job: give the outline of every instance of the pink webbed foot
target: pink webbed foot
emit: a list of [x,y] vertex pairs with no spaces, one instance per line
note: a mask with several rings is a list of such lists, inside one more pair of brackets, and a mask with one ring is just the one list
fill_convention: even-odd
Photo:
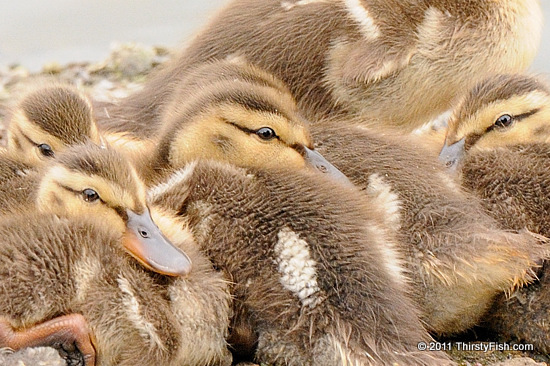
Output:
[[8,347],[14,350],[17,350],[28,347],[47,346],[58,344],[70,344],[74,343],[82,354],[85,362],[85,366],[95,366],[95,349],[92,343],[92,336],[85,318],[79,314],[71,314],[58,317],[26,329],[14,330],[9,322],[0,318],[0,347]]

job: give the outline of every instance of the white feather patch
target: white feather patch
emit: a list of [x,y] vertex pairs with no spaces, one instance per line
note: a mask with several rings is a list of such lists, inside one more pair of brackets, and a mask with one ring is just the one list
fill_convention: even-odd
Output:
[[392,192],[392,188],[379,174],[375,173],[368,176],[369,183],[366,192],[372,200],[372,204],[380,210],[384,215],[384,221],[395,231],[399,229],[401,225],[401,216],[400,212],[402,204],[397,194]]
[[353,18],[360,26],[362,32],[366,39],[370,40],[374,40],[378,38],[381,34],[379,27],[375,24],[374,20],[370,15],[369,11],[361,4],[360,0],[345,0],[345,4],[347,8],[349,13]]
[[285,288],[296,295],[304,306],[314,307],[321,301],[317,294],[319,289],[316,277],[316,271],[315,267],[316,263],[311,257],[308,243],[302,239],[294,232],[287,228],[283,228],[278,234],[278,241],[275,246],[274,250],[277,257],[275,261],[281,274],[280,281]]
[[391,278],[398,284],[404,284],[408,282],[408,280],[405,274],[404,260],[399,250],[399,246],[393,241],[391,235],[382,227],[373,223],[374,224],[369,225],[367,229],[372,236],[375,242],[382,244],[380,246],[383,263],[386,267]]
[[133,292],[130,284],[126,278],[119,276],[117,280],[119,288],[122,292],[122,301],[127,311],[126,314],[130,322],[134,324],[140,335],[143,339],[149,342],[151,348],[155,347],[155,346],[162,350],[165,350],[165,346],[161,340],[157,333],[156,327],[142,316],[140,304]]
[[287,1],[285,1],[281,2],[281,6],[283,9],[288,11],[297,6],[302,6],[307,5],[311,3],[315,3],[327,1],[325,0],[299,0],[294,3]]
[[93,280],[101,271],[101,266],[98,260],[92,259],[86,255],[82,255],[85,259],[77,262],[73,271],[73,275],[75,280],[76,294],[76,299],[80,302],[84,301],[86,295],[86,291],[90,288],[90,285]]
[[150,188],[147,193],[149,201],[150,200],[162,195],[168,191],[173,187],[177,185],[180,185],[187,181],[192,175],[197,164],[196,161],[188,164],[183,168],[177,171],[170,176],[166,181],[155,186]]

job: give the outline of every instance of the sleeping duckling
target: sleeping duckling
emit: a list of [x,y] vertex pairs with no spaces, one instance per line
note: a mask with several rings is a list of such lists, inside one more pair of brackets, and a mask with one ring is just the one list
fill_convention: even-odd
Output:
[[234,55],[242,56],[285,82],[308,119],[316,121],[319,117],[343,113],[361,116],[372,124],[400,127],[412,131],[451,107],[451,102],[460,90],[468,89],[489,74],[522,71],[530,65],[538,48],[542,26],[542,13],[539,0],[429,0],[425,1],[377,0],[326,1],[322,0],[234,0],[228,4],[173,62],[169,63],[152,77],[143,90],[123,101],[123,110],[142,124],[149,123],[163,106],[165,100],[189,69],[206,61]]
[[[94,361],[94,347],[85,321],[89,322],[94,343],[97,347],[99,364],[123,364],[129,346],[136,355],[134,361],[149,357],[162,359],[172,357],[171,352],[178,352],[173,343],[182,337],[175,332],[179,329],[168,301],[167,288],[158,286],[163,283],[177,283],[166,276],[189,275],[192,263],[187,255],[168,241],[152,220],[145,201],[145,189],[136,172],[119,154],[110,149],[88,144],[71,148],[58,156],[54,163],[44,174],[37,193],[37,210],[24,210],[0,218],[1,244],[0,249],[0,277],[1,299],[0,346],[18,349],[24,347],[51,344],[55,342],[75,342],[91,365]],[[165,323],[165,333],[156,335],[152,331]],[[132,333],[135,342],[127,342]],[[165,275],[154,275],[151,271]],[[136,317],[141,313],[145,318]]]
[[446,173],[435,157],[431,161],[419,146],[412,145],[408,139],[393,135],[387,136],[352,125],[350,121],[340,124],[329,121],[326,125],[319,121],[320,128],[313,131],[318,150],[326,156],[357,186],[371,199],[371,203],[386,214],[386,226],[395,230],[401,238],[401,250],[405,254],[406,266],[413,283],[411,294],[422,312],[421,319],[429,330],[436,334],[449,335],[459,333],[479,323],[496,296],[534,278],[530,267],[546,254],[548,248],[527,233],[510,233],[503,231],[493,219],[484,213],[480,202],[472,195],[465,192]]
[[[550,161],[550,88],[539,78],[526,75],[497,75],[476,86],[459,103],[449,126],[446,144],[440,155],[452,168],[458,167],[463,185],[480,197],[487,211],[506,229],[518,230],[527,229],[550,239],[550,226],[548,219],[550,212],[550,173],[548,169]],[[546,353],[550,352],[550,268],[547,260],[539,274],[539,282],[518,290],[508,299],[502,297],[494,305],[486,325],[502,335],[534,344],[537,349]]]
[[289,166],[298,169],[308,166],[325,172],[348,184],[348,180],[315,150],[306,122],[298,112],[294,99],[282,82],[265,72],[238,58],[205,63],[188,74],[166,100],[160,126],[155,126],[154,119],[150,127],[130,130],[125,134],[132,134],[142,140],[157,133],[155,152],[146,151],[137,161],[141,173],[147,183],[161,180],[163,176],[198,158],[212,159],[227,162],[244,167],[264,167]]
[[169,214],[178,215],[216,267],[226,271],[232,280],[236,314],[247,314],[248,318],[235,324],[247,323],[258,333],[255,361],[275,365],[385,365],[390,364],[447,365],[452,363],[443,352],[422,352],[417,349],[418,342],[431,339],[419,320],[416,308],[407,296],[410,290],[403,265],[401,249],[385,228],[378,213],[372,210],[362,195],[354,189],[341,187],[339,183],[309,170],[241,169],[228,164],[203,160],[188,164],[148,192],[152,204],[162,208]]
[[32,166],[37,166],[65,149],[69,146],[90,141],[101,146],[102,141],[94,120],[90,100],[76,88],[69,85],[59,84],[54,84],[36,88],[22,97],[12,110],[8,127],[8,150],[12,156],[16,156],[22,161]]

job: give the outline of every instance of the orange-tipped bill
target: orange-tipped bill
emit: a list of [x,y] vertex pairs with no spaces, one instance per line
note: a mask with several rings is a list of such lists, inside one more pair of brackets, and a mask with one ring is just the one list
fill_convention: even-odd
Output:
[[123,244],[126,250],[145,267],[152,271],[165,275],[172,276],[185,276],[189,274],[192,266],[190,258],[182,251],[171,243],[154,223],[150,215],[149,210],[145,210],[143,214],[137,214],[131,210],[127,210],[128,217],[127,228],[123,240]]

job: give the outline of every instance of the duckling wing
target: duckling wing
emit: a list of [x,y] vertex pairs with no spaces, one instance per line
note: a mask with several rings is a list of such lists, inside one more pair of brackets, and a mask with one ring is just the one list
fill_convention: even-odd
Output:
[[353,48],[341,65],[342,79],[344,82],[369,83],[373,83],[383,79],[405,68],[409,63],[415,49],[412,45],[407,46],[401,45],[397,45],[379,40],[363,40],[360,45],[353,44]]

